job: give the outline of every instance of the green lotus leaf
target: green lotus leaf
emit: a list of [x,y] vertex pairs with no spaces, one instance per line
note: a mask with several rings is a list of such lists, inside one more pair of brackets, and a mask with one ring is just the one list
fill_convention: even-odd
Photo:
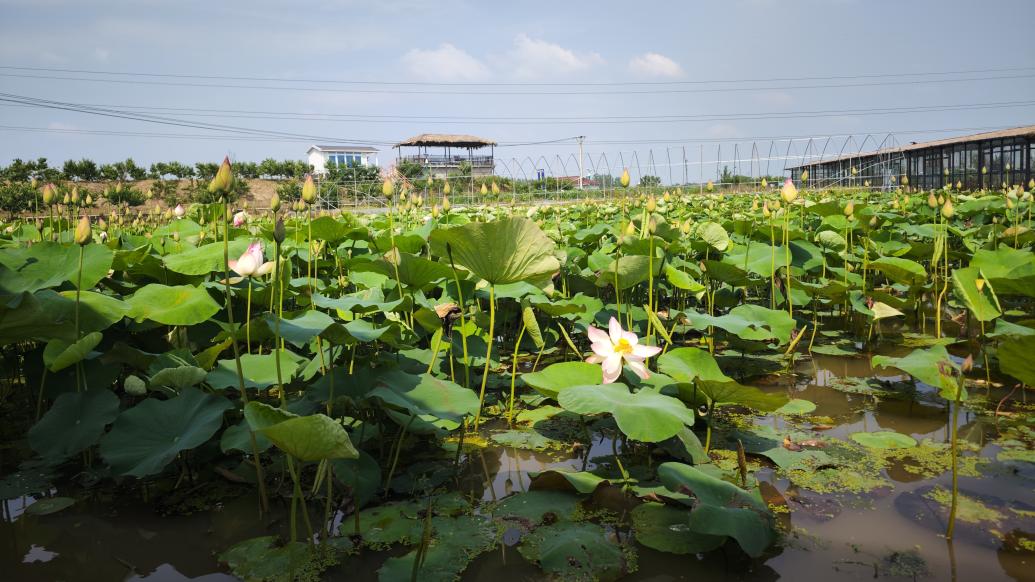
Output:
[[427,374],[413,375],[398,370],[394,370],[378,377],[378,387],[370,392],[370,396],[375,397],[392,407],[402,410],[411,415],[426,416],[438,419],[443,419],[458,423],[466,416],[473,416],[477,411],[479,402],[477,394],[472,390],[464,388],[455,383]]
[[164,386],[173,388],[179,391],[185,388],[197,385],[205,379],[207,374],[204,369],[194,366],[187,365],[161,369],[149,379],[152,386]]
[[429,238],[434,254],[452,261],[493,285],[512,283],[519,281],[540,281],[548,278],[559,271],[560,265],[553,253],[555,244],[533,221],[523,218],[507,218],[494,222],[473,222],[459,227],[433,230]]
[[381,470],[376,460],[369,454],[361,450],[357,459],[333,459],[331,463],[335,476],[350,488],[357,504],[361,507],[367,504],[374,499],[382,484],[382,477]]
[[297,579],[296,574],[303,575],[311,573],[310,566],[316,558],[305,542],[295,542],[284,545],[278,545],[276,536],[262,536],[237,543],[219,556],[220,561],[227,564],[232,573],[239,578],[251,582],[284,582]]
[[791,399],[791,400],[773,412],[784,415],[798,415],[812,413],[816,408],[816,404],[808,400],[800,399]]
[[704,291],[707,287],[695,280],[688,274],[678,269],[674,266],[670,264],[666,264],[664,270],[665,276],[669,283],[676,288],[688,291],[691,293],[698,293]]
[[[210,243],[200,246],[165,255],[162,260],[166,268],[177,273],[194,276],[207,275],[214,272],[219,273],[225,273],[227,266],[224,256],[224,243],[220,241]],[[244,238],[229,241],[227,256],[230,260],[235,260],[246,251],[251,241]]]
[[[108,295],[91,291],[80,291],[80,328],[82,332],[101,331],[120,321],[129,312],[129,306],[124,302]],[[75,291],[63,291],[59,294],[67,300],[64,308],[69,311],[69,316],[74,317],[74,307]]]
[[52,372],[56,372],[84,360],[94,348],[99,344],[103,337],[99,331],[87,334],[77,341],[71,343],[61,339],[50,340],[43,353],[44,362]]
[[563,522],[538,528],[526,537],[518,549],[525,558],[538,564],[548,576],[560,580],[588,580],[609,581],[618,580],[626,571],[627,567],[621,546],[611,543],[603,527],[592,523]]
[[559,393],[568,388],[573,386],[599,384],[602,382],[602,369],[600,365],[583,362],[561,362],[549,366],[537,372],[524,373],[521,377],[525,383],[544,396],[556,400]]
[[550,469],[539,473],[533,472],[529,473],[532,480],[529,490],[549,490],[572,491],[583,494],[589,494],[593,492],[602,484],[610,483],[608,480],[592,473],[584,471],[578,472],[559,469]]
[[416,549],[402,556],[388,558],[378,572],[379,580],[389,582],[414,578],[423,582],[451,582],[456,581],[474,558],[495,546],[496,532],[486,520],[477,516],[460,516],[456,517],[432,517],[430,525],[433,531],[425,552],[420,558],[420,564],[414,568],[418,553]]
[[25,511],[26,515],[41,516],[53,514],[61,511],[75,504],[75,499],[68,497],[53,497],[40,499],[28,507]]
[[998,301],[992,292],[992,287],[986,280],[981,289],[978,288],[978,279],[984,280],[980,269],[972,266],[966,268],[954,269],[952,273],[953,289],[956,297],[963,301],[974,317],[980,321],[985,322],[993,320],[1002,314],[998,306]]
[[891,431],[880,431],[878,432],[859,432],[851,434],[850,438],[856,442],[868,448],[883,449],[894,449],[911,448],[917,446],[917,441],[910,436]]
[[730,310],[728,314],[721,316],[714,316],[688,311],[686,315],[695,329],[704,329],[710,326],[718,327],[736,335],[742,339],[754,341],[774,341],[779,345],[787,343],[792,339],[790,335],[795,325],[794,321],[785,310],[775,310],[752,304],[742,304]]
[[220,308],[205,289],[186,285],[180,286],[169,286],[153,283],[139,289],[126,300],[130,308],[128,315],[138,321],[148,319],[166,325],[190,326],[205,322],[218,312]]
[[[937,388],[941,396],[949,400],[955,400],[958,385],[950,370],[958,370],[958,366],[954,363],[943,345],[936,345],[926,349],[916,349],[905,357],[872,356],[871,363],[874,368],[896,368],[927,384]],[[960,400],[966,399],[966,390],[960,386]]]
[[186,388],[179,395],[167,400],[149,398],[120,414],[107,434],[100,440],[100,453],[116,474],[142,477],[158,473],[181,452],[202,445],[222,426],[223,413],[233,405],[224,398],[202,392],[194,388]]
[[28,441],[31,448],[44,458],[53,461],[64,460],[95,444],[102,435],[106,426],[115,420],[119,411],[119,398],[109,390],[102,388],[96,388],[80,392],[70,392],[60,395],[48,411],[28,432]]
[[[294,319],[281,319],[279,332],[282,338],[296,346],[301,347],[335,323],[333,318],[325,313],[315,310],[308,310]],[[276,329],[276,316],[268,312],[264,317],[271,331]]]
[[334,459],[356,459],[359,455],[341,423],[323,414],[315,414],[308,416],[297,416],[257,430],[283,451],[291,456],[304,462]]
[[708,221],[698,225],[696,233],[701,239],[717,251],[722,252],[726,251],[730,244],[730,239],[728,233],[722,226],[717,223]]
[[998,352],[998,357],[1002,371],[1029,386],[1035,386],[1035,360],[1032,356],[1035,352],[1035,335],[1009,337],[1001,342]]
[[870,268],[881,272],[894,282],[914,286],[922,284],[928,277],[926,269],[920,264],[912,260],[896,257],[882,257],[869,262]]
[[[265,389],[277,384],[276,358],[278,352],[262,354],[245,354],[240,357],[244,386],[248,388]],[[206,382],[215,389],[238,388],[239,384],[235,359],[218,360],[213,370],[206,375]],[[285,349],[279,351],[282,380],[286,383],[290,382],[294,378],[305,359],[289,350]]]
[[693,426],[695,414],[678,399],[649,390],[642,390],[631,394],[624,384],[603,384],[605,385],[576,386],[565,389],[558,397],[560,405],[569,411],[585,415],[608,413],[613,415],[620,430],[631,439],[646,442],[659,442],[676,435],[685,426]]
[[645,546],[664,552],[683,555],[707,552],[717,548],[726,541],[726,537],[699,533],[690,529],[690,511],[657,503],[648,502],[634,508],[631,514],[636,540]]
[[[113,251],[103,245],[93,244],[82,247],[46,241],[36,243],[29,247],[7,248],[0,255],[0,263],[10,271],[21,283],[17,288],[8,288],[9,282],[5,280],[2,284],[10,292],[34,291],[58,286],[67,281],[83,290],[92,288],[102,279],[107,276],[113,260]],[[80,248],[83,256],[81,284],[79,270]]]

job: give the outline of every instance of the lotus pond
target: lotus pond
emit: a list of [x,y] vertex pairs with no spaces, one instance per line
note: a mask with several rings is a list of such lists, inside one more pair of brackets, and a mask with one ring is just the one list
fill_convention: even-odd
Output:
[[[1,566],[8,580],[710,580],[743,579],[1035,580],[1035,261],[1031,195],[1023,192],[798,191],[792,184],[750,195],[626,190],[615,200],[556,206],[423,207],[421,196],[386,182],[387,213],[327,216],[300,203],[248,215],[223,201],[170,212],[116,208],[105,216],[81,219],[76,210],[52,204],[42,218],[9,220],[0,237],[0,342],[4,365],[0,389]],[[211,185],[216,194],[230,187],[227,163]]]

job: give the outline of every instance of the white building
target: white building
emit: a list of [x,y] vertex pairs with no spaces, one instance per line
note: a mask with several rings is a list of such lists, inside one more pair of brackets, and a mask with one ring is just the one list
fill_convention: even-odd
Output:
[[342,145],[338,146],[326,145],[313,145],[307,150],[308,162],[313,168],[315,174],[325,174],[329,165],[334,164],[342,166],[351,165],[378,166],[377,149],[365,146]]

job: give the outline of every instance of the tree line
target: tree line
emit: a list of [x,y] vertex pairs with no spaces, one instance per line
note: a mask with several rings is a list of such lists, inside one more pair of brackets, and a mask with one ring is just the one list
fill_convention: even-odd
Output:
[[[144,180],[210,180],[219,168],[217,163],[199,162],[192,165],[179,162],[156,162],[147,166],[138,164],[131,158],[114,163],[100,164],[90,159],[66,160],[60,167],[51,165],[45,156],[32,160],[14,159],[8,166],[0,166],[0,180],[8,182],[27,182],[34,179],[41,182],[71,181],[76,182],[130,182]],[[307,162],[298,160],[277,160],[268,158],[259,162],[238,162],[234,164],[235,174],[241,178],[278,180],[301,179],[314,169]]]

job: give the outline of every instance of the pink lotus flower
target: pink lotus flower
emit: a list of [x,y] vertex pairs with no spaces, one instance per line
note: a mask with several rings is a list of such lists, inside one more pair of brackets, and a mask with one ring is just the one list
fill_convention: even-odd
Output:
[[243,211],[239,211],[233,215],[232,223],[235,228],[240,227],[246,223],[247,217],[246,213]]
[[252,242],[247,249],[237,260],[232,260],[228,261],[229,267],[235,272],[242,277],[257,277],[267,274],[272,271],[274,265],[273,261],[264,262],[264,258],[262,248],[260,242]]
[[185,214],[186,212],[182,204],[176,204],[178,205],[174,208],[173,212],[176,218],[182,218]]
[[611,316],[608,333],[593,326],[589,326],[587,333],[592,343],[593,354],[585,360],[589,363],[602,363],[603,383],[612,383],[617,379],[621,372],[623,360],[640,378],[645,379],[649,378],[649,372],[644,364],[644,360],[660,353],[662,349],[654,346],[640,345],[637,336],[632,332],[623,330],[615,318]]

